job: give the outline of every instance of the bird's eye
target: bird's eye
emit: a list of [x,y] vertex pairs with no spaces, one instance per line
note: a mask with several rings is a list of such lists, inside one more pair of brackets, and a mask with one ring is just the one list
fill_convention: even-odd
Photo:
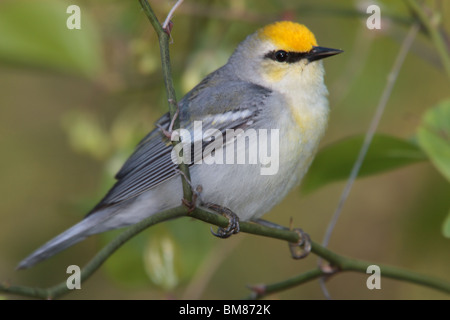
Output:
[[288,52],[281,50],[280,50],[275,53],[275,55],[276,61],[281,62],[286,62],[286,61],[288,57]]

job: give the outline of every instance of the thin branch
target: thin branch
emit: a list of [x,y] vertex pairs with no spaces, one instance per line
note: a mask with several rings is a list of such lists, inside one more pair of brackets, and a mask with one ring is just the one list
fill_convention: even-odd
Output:
[[365,138],[346,185],[340,199],[324,238],[322,244],[326,247],[328,244],[333,230],[352,187],[361,167],[371,143],[388,101],[402,65],[417,33],[419,29],[418,25],[414,24],[411,28],[401,47],[401,49],[398,55],[391,71],[388,76],[386,86],[383,92],[367,132]]
[[390,278],[429,287],[450,294],[450,283],[442,282],[442,279],[436,278],[395,267],[350,258],[338,255],[319,245],[313,243],[313,251],[322,258],[330,262],[334,269],[331,273],[324,271],[319,267],[285,280],[276,283],[265,285],[249,286],[252,291],[248,299],[259,299],[271,294],[289,289],[320,277],[322,279],[331,275],[336,275],[342,272],[352,271],[366,274],[368,266],[377,265],[380,269],[382,277]]
[[[210,4],[213,2],[205,4],[199,2],[191,1],[185,3],[178,11],[179,14],[195,17],[205,17],[209,19],[219,20],[217,19],[236,21],[243,21],[250,23],[264,24],[273,22],[274,16],[261,13],[255,10],[252,11],[248,8],[244,8],[232,6]],[[356,8],[350,8],[337,4],[337,5],[329,3],[325,5],[315,4],[311,5],[307,4],[292,2],[290,5],[290,11],[298,13],[299,18],[306,17],[321,17],[358,18],[367,19],[367,13],[363,10]],[[414,20],[409,16],[398,15],[388,12],[384,12],[383,18],[400,25],[409,26]],[[168,0],[154,0],[151,2],[160,5],[165,4]],[[281,20],[283,11],[277,17]]]
[[[160,212],[130,227],[105,246],[81,271],[81,281],[83,282],[91,276],[102,264],[108,258],[121,246],[130,239],[142,231],[155,224],[188,215],[187,207],[180,206],[172,209]],[[150,6],[146,0],[139,0],[146,14],[158,35],[161,51],[161,56],[164,76],[168,98],[170,112],[172,119],[178,109],[176,103],[171,74],[169,54],[169,36],[160,24]],[[325,247],[313,242],[311,252],[326,260],[339,271],[356,271],[365,273],[368,265],[374,264],[342,256],[331,251]],[[411,282],[416,283],[450,293],[450,283],[443,280],[388,266],[380,266],[385,276]],[[71,291],[67,288],[66,281],[49,288],[38,288],[0,284],[0,292],[45,299],[52,299],[60,297]],[[240,231],[295,243],[299,242],[299,234],[294,231],[269,227],[247,222],[240,222]],[[296,277],[274,285],[266,286],[266,294],[271,290],[280,290],[284,287],[296,285],[316,278],[324,274],[323,270],[318,268]],[[222,216],[197,207],[189,216],[223,228],[228,225],[228,219]],[[188,189],[189,193],[185,191],[185,199],[190,199],[188,194],[192,196],[191,189],[186,179],[182,179],[183,183],[183,190]],[[189,171],[184,168],[180,168],[185,176],[189,178]],[[179,128],[179,119],[174,120],[174,129]]]
[[[342,211],[342,209],[347,199],[352,188],[353,184],[357,177],[373,138],[393,89],[393,87],[397,79],[400,70],[411,46],[419,30],[419,25],[417,24],[412,25],[408,34],[403,42],[399,53],[398,54],[391,71],[388,76],[385,88],[383,92],[365,137],[364,141],[346,184],[339,200],[338,205],[332,217],[325,234],[322,244],[326,248],[328,244],[332,233]],[[329,297],[323,279],[321,279],[321,287],[328,299]],[[320,258],[318,264],[321,264]]]
[[438,21],[434,18],[438,16],[435,12],[433,17],[429,18],[421,6],[414,0],[405,0],[407,4],[420,21],[420,22],[426,29],[441,59],[444,69],[450,78],[450,57],[449,50],[447,46],[444,38],[438,27]]
[[[103,263],[109,257],[121,246],[133,237],[149,227],[158,223],[185,216],[187,216],[187,209],[184,205],[173,209],[160,212],[130,227],[105,246],[81,271],[81,283],[88,279]],[[6,284],[0,284],[0,292],[43,299],[56,299],[70,292],[65,281],[54,286],[47,288],[39,288],[23,286],[18,286]],[[247,222],[240,222],[241,232],[245,232],[274,238],[284,240],[295,243],[299,241],[297,232],[286,230],[274,229]],[[200,208],[196,208],[189,216],[225,228],[228,224],[228,219],[222,216]]]
[[[445,292],[450,294],[450,282],[443,280],[394,267],[381,265],[373,262],[368,262],[342,256],[312,241],[311,252],[329,262],[338,271],[354,271],[366,273],[367,267],[374,264],[379,265],[383,276],[418,284]],[[181,206],[158,213],[130,227],[105,246],[81,271],[81,279],[82,283],[90,277],[102,264],[109,257],[126,242],[136,235],[153,225],[176,218],[187,216],[187,208]],[[65,281],[50,288],[38,288],[0,284],[0,292],[44,299],[56,299],[70,292]],[[269,237],[295,243],[299,241],[299,236],[297,232],[285,229],[272,228],[249,222],[240,222],[241,232]],[[265,295],[295,286],[316,278],[326,273],[319,268],[320,274],[316,271],[298,276],[273,285],[266,286]],[[228,226],[228,219],[222,216],[197,207],[189,216],[205,221],[214,225],[224,227]]]
[[[138,223],[127,229],[110,242],[81,270],[80,281],[82,283],[90,277],[116,250],[133,237],[149,227],[158,223],[186,215],[187,209],[183,206],[160,212]],[[0,292],[2,292],[43,299],[56,299],[70,292],[65,281],[57,285],[47,288],[38,288],[22,286],[16,286],[5,284],[0,284]]]
[[162,26],[163,28],[163,29],[167,30],[168,24],[169,26],[170,20],[171,20],[176,9],[182,4],[184,0],[178,0],[176,3],[169,12]]
[[317,279],[319,277],[324,275],[324,272],[320,268],[316,268],[311,270],[291,278],[287,279],[283,281],[271,284],[265,285],[260,285],[248,286],[252,293],[246,298],[250,300],[260,299],[269,295],[279,292],[287,290],[300,285],[307,282]]
[[[180,128],[180,124],[179,117],[175,115],[178,113],[178,108],[176,96],[173,83],[170,59],[169,46],[170,35],[166,31],[164,27],[160,24],[155,14],[147,0],[139,0],[140,3],[144,11],[157,34],[159,42],[163,76],[168,100],[171,123],[173,123],[172,129],[175,130]],[[181,178],[182,182],[184,199],[192,203],[192,191],[188,181],[190,181],[190,175],[188,166],[182,161],[180,161],[179,168],[186,178],[187,179]],[[169,13],[168,18],[172,16],[175,9],[172,8],[171,13]],[[180,5],[182,1],[178,1],[174,7]],[[174,146],[179,143],[177,141],[173,141]]]

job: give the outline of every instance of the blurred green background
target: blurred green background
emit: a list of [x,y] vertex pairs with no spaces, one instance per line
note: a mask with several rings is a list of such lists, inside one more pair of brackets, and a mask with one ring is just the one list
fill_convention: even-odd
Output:
[[[167,109],[156,35],[137,1],[65,1],[3,1],[0,5],[0,231],[0,281],[14,284],[47,287],[66,280],[66,266],[73,264],[83,267],[118,231],[94,236],[29,270],[15,271],[16,264],[33,250],[78,221],[97,203],[113,183],[113,176],[142,137],[153,128],[153,124]],[[186,0],[175,14],[171,48],[172,67],[177,94],[179,99],[207,74],[224,64],[238,43],[262,25],[286,18],[303,23],[314,32],[321,46],[344,49],[345,53],[324,62],[332,112],[328,131],[322,143],[323,147],[351,136],[365,133],[385,85],[387,77],[411,22],[411,15],[403,1],[328,1],[248,0],[244,1]],[[222,241],[210,235],[208,224],[183,218],[147,230],[125,245],[79,289],[63,299],[233,299],[245,297],[249,292],[245,285],[277,282],[315,267],[317,260],[314,254],[299,262],[291,259],[287,244],[277,240],[243,234]],[[357,179],[330,242],[330,249],[352,257],[396,266],[450,280],[450,240],[443,235],[442,228],[450,207],[450,186],[444,176],[427,160],[397,169]],[[422,32],[417,38],[401,70],[377,132],[413,141],[425,112],[450,96],[449,79],[441,66],[438,54],[426,35]],[[288,226],[290,218],[317,242],[321,241],[345,183],[341,180],[306,194],[297,188],[264,219]],[[331,295],[335,299],[448,299],[448,295],[425,287],[383,278],[380,291],[366,288],[367,274],[345,273],[332,278],[326,283]],[[320,299],[324,297],[316,280],[267,298],[272,299]],[[382,30],[367,30],[365,10],[369,4],[381,5]],[[426,1],[427,6],[441,13],[444,29],[450,31],[450,3],[443,1]],[[68,30],[66,8],[72,4],[81,7],[81,30]],[[162,21],[175,1],[154,0],[149,2]],[[16,299],[20,297],[0,293],[0,298]],[[338,159],[328,158],[330,165]]]

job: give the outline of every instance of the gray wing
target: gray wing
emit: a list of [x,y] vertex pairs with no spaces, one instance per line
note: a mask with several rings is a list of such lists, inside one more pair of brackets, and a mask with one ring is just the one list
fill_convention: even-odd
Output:
[[[259,121],[259,116],[263,109],[264,100],[271,95],[271,91],[258,85],[237,81],[218,80],[217,74],[213,73],[185,96],[179,103],[181,128],[193,131],[193,122],[202,120],[203,131],[213,127],[223,132],[227,129],[246,128],[251,127]],[[139,143],[134,152],[116,175],[117,182],[102,200],[89,214],[105,207],[110,206],[135,197],[178,174],[177,166],[171,159],[172,144],[162,133],[158,127],[152,131]],[[170,122],[169,114],[164,114],[156,124],[168,130]],[[198,104],[203,106],[203,111],[197,109]],[[207,144],[203,143],[203,150]],[[219,93],[217,87],[221,88]],[[206,82],[209,86],[205,87]]]

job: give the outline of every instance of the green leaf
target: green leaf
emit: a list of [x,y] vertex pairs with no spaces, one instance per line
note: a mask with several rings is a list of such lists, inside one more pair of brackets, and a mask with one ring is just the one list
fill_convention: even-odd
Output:
[[[332,182],[347,179],[349,176],[364,140],[364,135],[359,135],[342,140],[326,147],[319,151],[302,183],[302,192],[308,193]],[[387,135],[376,134],[374,137],[363,164],[359,173],[359,177],[371,175],[394,169],[428,159],[421,149],[411,142]]]
[[436,106],[425,113],[421,125],[418,129],[418,143],[429,157],[431,161],[434,165],[445,178],[450,181],[450,100],[444,100]]
[[95,26],[85,10],[81,6],[81,29],[68,29],[66,23],[71,14],[66,12],[70,3],[59,0],[45,0],[40,1],[28,0],[12,1],[0,1],[0,62],[14,66],[40,68],[89,77],[93,77],[100,71],[102,64],[99,35]]
[[444,221],[442,228],[442,230],[444,237],[449,238],[450,238],[450,210],[445,220]]

